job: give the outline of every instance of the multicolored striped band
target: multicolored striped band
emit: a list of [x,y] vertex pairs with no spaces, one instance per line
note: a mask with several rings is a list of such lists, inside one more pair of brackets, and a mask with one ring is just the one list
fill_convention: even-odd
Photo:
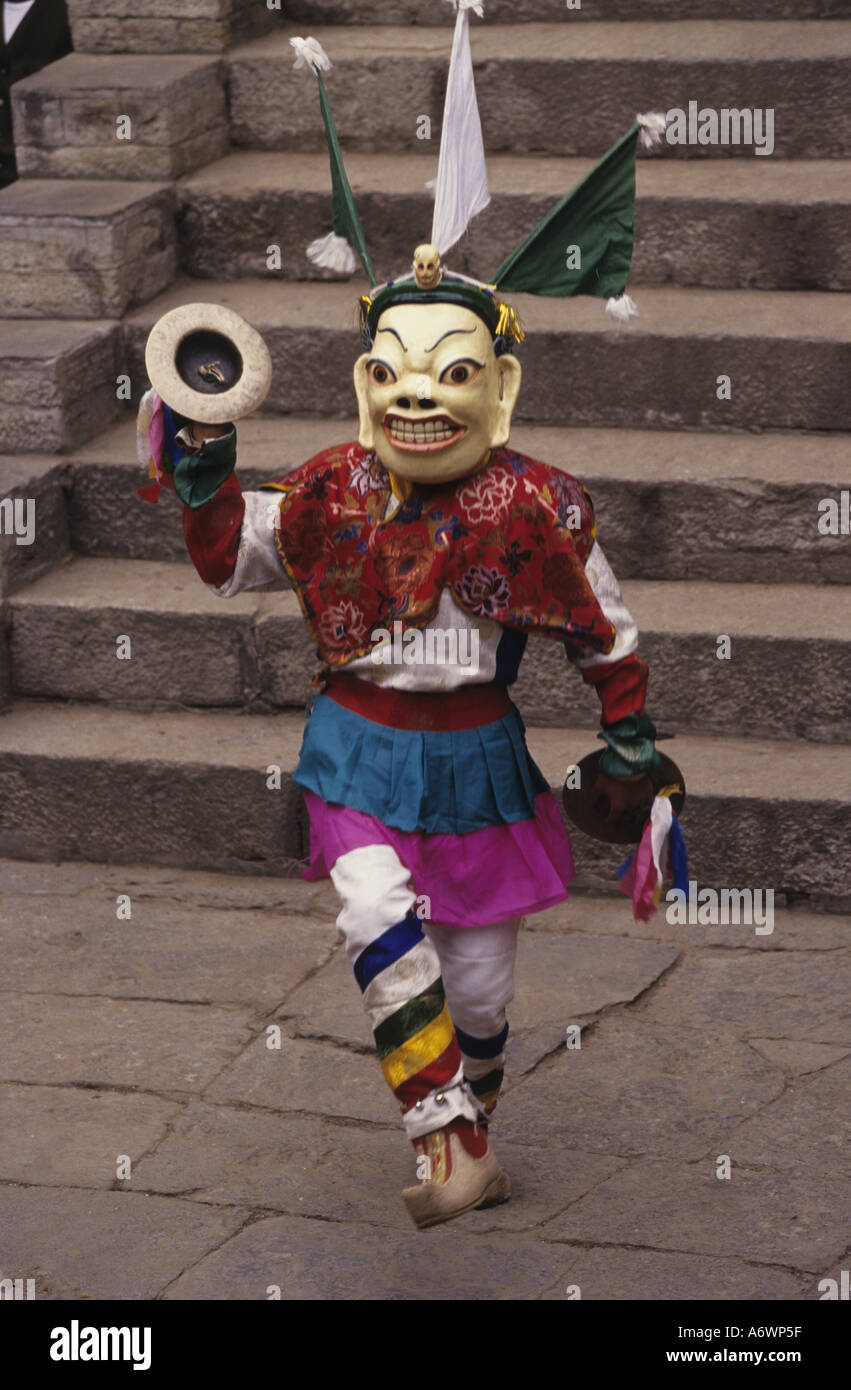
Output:
[[456,1027],[456,1034],[462,1051],[471,1058],[482,1059],[497,1057],[503,1052],[509,1031],[509,1026],[507,1021],[502,1030],[495,1036],[483,1039],[475,1037]]
[[[373,1027],[373,1034],[380,1063],[386,1080],[407,1110],[436,1088],[449,1083],[463,1065],[439,973],[418,994],[402,1003]],[[357,956],[352,969],[362,992],[368,990],[380,1011],[382,998],[394,998],[405,991],[398,988],[408,973],[406,957],[426,940],[416,913],[411,910],[402,921],[386,929]],[[385,988],[376,990],[376,983]]]

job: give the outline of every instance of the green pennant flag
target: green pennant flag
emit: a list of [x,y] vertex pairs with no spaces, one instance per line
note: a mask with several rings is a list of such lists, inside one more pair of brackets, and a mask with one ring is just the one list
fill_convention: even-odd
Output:
[[625,290],[633,249],[636,140],[640,127],[637,122],[566,196],[557,203],[532,232],[503,262],[491,281],[501,290],[560,297],[584,294],[605,298],[618,297]]
[[346,240],[358,256],[370,285],[376,284],[375,273],[355,205],[353,195],[345,170],[338,138],[322,74],[317,69],[321,111],[329,153],[332,185],[332,224],[334,233]]

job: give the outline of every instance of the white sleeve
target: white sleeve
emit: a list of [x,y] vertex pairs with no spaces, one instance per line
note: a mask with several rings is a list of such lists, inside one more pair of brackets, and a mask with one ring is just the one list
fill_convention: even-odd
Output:
[[595,542],[592,547],[585,568],[586,577],[605,616],[615,628],[616,637],[611,651],[606,654],[589,652],[587,656],[574,659],[578,668],[614,663],[635,652],[638,645],[638,628],[624,602],[617,579],[599,545]]
[[281,500],[281,492],[273,491],[244,492],[245,509],[240,536],[237,562],[232,576],[220,587],[207,585],[218,597],[229,598],[244,590],[259,589],[285,589],[290,586],[275,543],[274,531]]

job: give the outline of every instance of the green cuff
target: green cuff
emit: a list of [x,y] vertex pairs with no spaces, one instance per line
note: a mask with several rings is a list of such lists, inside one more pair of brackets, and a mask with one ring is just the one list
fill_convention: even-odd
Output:
[[230,432],[223,436],[206,440],[199,454],[180,452],[174,469],[173,480],[175,491],[182,501],[193,509],[198,509],[214,497],[234,469],[236,461],[236,428],[232,426]]
[[612,777],[634,776],[652,771],[658,762],[658,756],[654,743],[657,731],[652,721],[647,714],[628,716],[614,723],[604,723],[598,737],[604,740],[608,746],[601,755],[598,766],[601,772]]

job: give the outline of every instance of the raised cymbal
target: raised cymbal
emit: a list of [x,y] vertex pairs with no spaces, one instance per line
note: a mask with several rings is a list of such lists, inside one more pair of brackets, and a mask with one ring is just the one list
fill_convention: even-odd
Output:
[[270,388],[272,367],[270,354],[260,334],[237,313],[221,305],[199,302],[179,306],[162,316],[152,328],[146,344],[145,358],[148,375],[155,392],[177,413],[200,423],[228,423],[249,415],[262,404]]

